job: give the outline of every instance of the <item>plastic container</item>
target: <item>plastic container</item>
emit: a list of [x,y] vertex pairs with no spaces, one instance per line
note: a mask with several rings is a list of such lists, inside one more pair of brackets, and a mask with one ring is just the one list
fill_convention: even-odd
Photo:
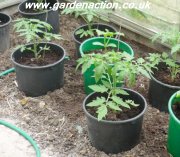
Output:
[[[28,96],[40,96],[45,94],[49,91],[52,91],[61,87],[64,85],[64,67],[65,51],[63,48],[56,44],[51,43],[47,43],[47,47],[50,47],[51,51],[53,51],[60,54],[60,59],[56,62],[55,63],[44,66],[38,66],[34,67],[30,66],[26,66],[18,63],[16,60],[22,56],[22,53],[19,49],[12,53],[12,54],[11,58],[14,64],[16,73],[16,77],[18,85],[18,88],[22,91]],[[42,43],[38,45],[42,47],[46,43]],[[27,44],[29,45],[24,45],[26,46],[30,46],[33,44]],[[30,53],[28,52],[22,52],[24,53]]]
[[0,13],[0,21],[4,24],[0,24],[0,53],[1,53],[7,50],[8,48],[9,50],[10,44],[10,25],[11,21],[12,21],[10,16],[4,13]]
[[178,86],[172,86],[164,83],[158,80],[152,75],[151,74],[151,78],[149,88],[149,101],[152,106],[160,110],[161,111],[169,112],[168,111],[168,102],[170,98],[173,94],[179,90],[180,90],[180,87]]
[[135,101],[135,103],[140,104],[141,110],[140,114],[133,118],[125,120],[119,121],[112,121],[102,120],[100,121],[89,113],[86,108],[86,105],[98,96],[102,96],[104,94],[97,93],[93,93],[87,96],[84,101],[83,104],[83,109],[85,113],[87,121],[88,131],[89,138],[92,145],[93,146],[97,149],[106,153],[111,153],[115,154],[120,152],[129,150],[138,144],[140,140],[140,136],[142,128],[143,118],[145,112],[147,108],[147,104],[146,101],[143,96],[138,93],[135,91],[129,89],[123,88],[130,94],[127,96],[123,96],[123,99],[130,99]]
[[176,94],[176,93],[172,95],[169,101],[168,108],[170,116],[169,123],[168,138],[168,142],[167,146],[168,148],[168,152],[174,157],[180,157],[180,120],[175,116],[173,112],[172,107],[175,103],[176,102],[180,102],[180,98],[175,98]]

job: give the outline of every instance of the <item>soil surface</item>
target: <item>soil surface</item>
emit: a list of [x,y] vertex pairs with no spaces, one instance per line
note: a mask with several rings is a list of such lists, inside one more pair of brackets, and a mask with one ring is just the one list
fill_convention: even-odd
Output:
[[174,104],[172,108],[174,113],[176,117],[180,120],[180,103],[175,103],[177,104]]
[[158,71],[156,70],[154,74],[154,77],[158,80],[166,84],[168,84],[174,86],[180,86],[180,74],[177,74],[176,78],[173,80],[172,80],[170,71],[167,67],[166,65],[162,65],[158,67]]
[[[83,86],[83,79],[80,71],[75,72],[75,67],[76,63],[75,58],[75,45],[73,41],[71,32],[83,23],[79,19],[78,21],[73,17],[63,15],[61,18],[61,27],[60,25],[61,34],[65,40],[61,41],[53,41],[58,44],[59,44],[65,48],[67,53],[70,57],[70,60],[65,62],[65,83],[63,88],[50,92],[46,95],[34,98],[26,97],[23,93],[19,91],[16,85],[16,77],[14,72],[0,79],[0,118],[6,118],[17,121],[16,125],[21,128],[34,138],[39,145],[42,153],[42,157],[48,156],[49,157],[117,157],[169,157],[166,146],[167,142],[168,118],[169,117],[167,113],[162,112],[148,105],[148,111],[145,113],[143,126],[140,143],[131,150],[114,155],[105,153],[97,150],[92,146],[88,138],[86,118],[82,108],[82,103],[85,97]],[[10,60],[10,56],[15,47],[19,44],[25,43],[25,41],[16,36],[18,35],[12,31],[11,34],[11,48],[7,51],[0,55],[0,72],[12,67],[12,64]],[[146,56],[147,53],[153,51],[128,39],[126,40],[134,50],[136,56]],[[139,76],[135,89],[147,98],[148,86],[149,80]],[[15,15],[14,18],[20,17],[19,15]]]
[[50,64],[52,64],[56,62],[61,58],[60,55],[55,52],[51,51],[46,51],[48,52],[43,52],[45,53],[41,54],[41,58],[37,59],[34,58],[34,54],[33,53],[29,53],[23,52],[23,53],[22,57],[16,60],[19,63],[23,65],[34,66],[44,66]]
[[[142,109],[139,107],[131,107],[131,109],[123,108],[125,107],[119,107],[123,110],[119,112],[116,112],[112,111],[112,110],[108,112],[107,116],[104,118],[105,120],[116,121],[121,120],[119,121],[124,120],[125,120],[135,117],[140,113],[141,113]],[[96,108],[92,108],[88,107],[87,110],[89,113],[95,117],[97,117]]]
[[37,9],[39,10],[35,9],[27,9],[23,11],[26,13],[39,13],[46,12],[42,9]]

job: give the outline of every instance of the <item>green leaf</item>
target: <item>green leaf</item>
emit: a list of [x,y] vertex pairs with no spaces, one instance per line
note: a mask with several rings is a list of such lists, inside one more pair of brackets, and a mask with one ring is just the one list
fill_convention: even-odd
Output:
[[108,91],[108,87],[107,89],[104,85],[90,85],[89,88],[93,90],[95,92],[104,93]]
[[163,51],[162,56],[165,60],[166,59],[170,56],[166,53],[164,52]]
[[85,61],[83,57],[82,57],[78,59],[77,62],[78,63],[76,67],[76,70],[79,69],[80,66],[83,65],[83,64]]
[[140,105],[138,104],[137,104],[132,100],[126,100],[126,103],[132,106],[137,107]]
[[96,29],[96,34],[97,32],[98,36],[104,35],[104,31],[102,31],[98,29]]
[[117,46],[117,45],[113,43],[109,43],[108,46],[108,47],[112,47],[116,48]]
[[122,111],[117,104],[111,101],[110,100],[107,104],[109,107],[110,108],[113,110],[118,111]]
[[95,68],[94,70],[95,74],[95,79],[97,83],[100,79],[101,79],[104,72],[104,64],[102,63],[96,67]]
[[94,36],[94,32],[91,30],[87,30],[88,35],[92,37]]
[[171,67],[175,67],[176,65],[175,61],[169,58],[165,60],[165,63]]
[[141,74],[150,79],[151,79],[150,75],[149,74],[146,70],[141,67],[139,67],[138,70]]
[[120,89],[116,89],[116,94],[129,95],[129,93],[124,90]]
[[83,33],[84,31],[84,29],[80,29],[76,31],[75,34],[78,35]]
[[104,97],[99,98],[98,96],[97,99],[92,101],[93,102],[88,103],[86,106],[90,107],[94,107],[101,106],[104,102],[105,104],[105,100],[106,101]]
[[82,74],[83,74],[90,68],[92,64],[92,60],[90,60],[82,65]]
[[87,18],[90,23],[93,19],[93,15],[89,14],[88,16],[87,14]]
[[105,86],[110,89],[111,88],[111,84],[107,81],[103,80],[101,80],[104,86]]
[[98,117],[98,121],[102,120],[107,114],[108,111],[106,105],[103,105],[99,107],[97,111]]
[[142,64],[146,61],[142,58],[138,58],[137,61],[137,63]]
[[112,96],[112,100],[116,103],[119,104],[119,105],[124,107],[130,109],[130,106],[120,98],[116,96]]
[[100,42],[93,42],[93,45],[102,46],[104,46],[104,44]]

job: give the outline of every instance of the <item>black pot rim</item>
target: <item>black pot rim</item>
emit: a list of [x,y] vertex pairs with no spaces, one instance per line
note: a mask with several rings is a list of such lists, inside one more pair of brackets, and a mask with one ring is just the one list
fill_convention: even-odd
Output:
[[[15,61],[13,56],[16,51],[20,49],[16,49],[11,55],[11,59],[14,64],[19,66],[23,68],[30,69],[39,69],[48,68],[54,66],[63,61],[66,55],[65,49],[59,45],[55,44],[56,43],[46,42],[42,42],[38,44],[48,44],[56,46],[63,50],[63,54],[64,53],[62,57],[57,61],[54,63],[43,66],[38,66],[34,67],[20,64]],[[30,44],[25,44],[25,46],[29,46],[34,44],[32,43]]]
[[145,112],[147,108],[147,103],[144,97],[139,93],[138,92],[131,89],[126,88],[122,88],[125,90],[130,91],[137,94],[137,95],[141,97],[144,102],[144,108],[141,112],[141,113],[134,117],[126,120],[120,120],[116,121],[104,120],[98,121],[98,119],[90,114],[86,109],[86,105],[85,105],[88,98],[92,95],[96,93],[96,92],[90,94],[84,99],[83,104],[83,109],[86,115],[87,116],[96,121],[102,123],[115,124],[119,124],[124,123],[131,122],[139,118],[144,115]]
[[[72,35],[73,37],[73,39],[76,43],[81,44],[83,42],[78,41],[75,37],[75,32],[81,28],[88,26],[89,25],[86,24],[82,25],[78,27],[74,30]],[[94,23],[91,25],[105,25],[111,27],[115,30],[116,30],[113,26],[109,26],[109,25],[102,23]]]
[[4,27],[10,24],[12,20],[11,16],[9,16],[9,15],[4,13],[0,13],[0,15],[3,15],[9,18],[9,21],[2,25],[0,25],[0,28]]
[[175,89],[179,89],[180,91],[180,86],[175,86],[168,84],[162,82],[158,80],[150,73],[149,73],[152,80],[159,84],[163,85],[161,86],[166,86],[168,88]]
[[48,12],[52,11],[54,10],[48,10],[34,13],[28,13],[21,10],[20,11],[20,6],[27,2],[28,0],[21,2],[18,6],[18,12],[24,15],[41,15]]

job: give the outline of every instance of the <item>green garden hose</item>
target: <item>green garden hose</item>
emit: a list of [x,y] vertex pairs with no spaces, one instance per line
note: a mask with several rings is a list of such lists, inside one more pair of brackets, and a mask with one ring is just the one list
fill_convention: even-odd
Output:
[[[38,147],[36,142],[31,138],[33,137],[31,137],[25,132],[19,128],[18,128],[15,126],[2,120],[0,120],[0,125],[3,125],[15,131],[21,135],[27,140],[29,141],[35,150],[36,154],[36,157],[41,157],[41,155],[39,147]],[[1,73],[0,72],[0,77],[7,75],[10,73],[14,72],[15,70],[15,68],[10,68],[12,69],[9,69]]]
[[21,135],[27,140],[29,141],[35,150],[36,152],[36,157],[41,157],[41,155],[39,147],[38,147],[36,142],[31,138],[33,137],[30,137],[27,133],[13,125],[2,120],[0,120],[0,125],[3,125],[15,131]]
[[10,68],[12,69],[9,69],[1,73],[0,72],[0,77],[4,76],[15,71],[15,68]]

